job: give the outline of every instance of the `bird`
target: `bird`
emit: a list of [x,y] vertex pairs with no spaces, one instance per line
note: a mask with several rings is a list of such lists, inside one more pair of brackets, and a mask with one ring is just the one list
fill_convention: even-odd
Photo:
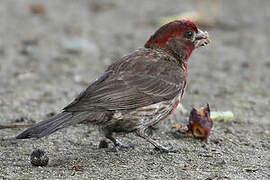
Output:
[[181,101],[186,90],[187,85],[188,67],[188,61],[194,49],[208,45],[210,41],[208,33],[197,28],[196,24],[189,20],[184,19],[170,22],[160,27],[146,42],[144,46],[121,58],[113,63],[93,82],[75,98],[76,99],[62,109],[62,112],[50,118],[40,122],[16,136],[16,139],[39,138],[49,135],[63,128],[79,123],[85,123],[95,125],[103,132],[104,136],[111,141],[115,147],[130,147],[130,145],[121,143],[114,135],[118,133],[133,133],[149,142],[158,150],[162,152],[170,152],[174,151],[172,146],[165,146],[152,139],[148,131],[159,122],[167,118],[177,107]]

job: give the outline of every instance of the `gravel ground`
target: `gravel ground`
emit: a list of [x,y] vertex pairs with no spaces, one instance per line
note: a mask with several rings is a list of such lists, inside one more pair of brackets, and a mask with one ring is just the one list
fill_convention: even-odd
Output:
[[[219,8],[215,15],[217,22],[213,27],[201,27],[209,32],[212,42],[209,46],[195,51],[190,59],[189,86],[182,105],[189,111],[194,107],[199,107],[208,103],[213,111],[232,111],[236,117],[231,122],[216,122],[208,143],[181,134],[170,127],[175,124],[187,124],[188,114],[177,113],[172,118],[161,123],[154,136],[160,142],[166,145],[172,145],[180,152],[164,154],[155,152],[150,144],[131,134],[118,136],[124,141],[134,143],[135,149],[115,151],[110,143],[108,149],[98,149],[98,143],[103,138],[94,126],[78,125],[60,131],[50,136],[37,140],[3,140],[19,134],[23,129],[0,129],[0,179],[139,179],[270,179],[270,75],[270,19],[270,0],[250,1],[242,1],[226,0]],[[0,125],[23,124],[30,124],[38,122],[58,112],[92,81],[99,76],[108,65],[122,56],[143,45],[148,38],[159,26],[158,21],[160,17],[177,14],[198,8],[198,1],[184,1],[140,0],[134,1],[116,0],[112,1],[100,0],[64,0],[53,1],[27,0],[0,0]],[[39,148],[43,149],[50,159],[47,167],[33,167],[29,160],[32,151]]]

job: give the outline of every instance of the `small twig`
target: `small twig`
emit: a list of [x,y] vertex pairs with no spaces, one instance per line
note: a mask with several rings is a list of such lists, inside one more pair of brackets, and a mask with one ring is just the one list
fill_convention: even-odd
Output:
[[15,124],[13,125],[0,125],[0,129],[17,128],[26,128],[31,127],[34,125],[32,124]]

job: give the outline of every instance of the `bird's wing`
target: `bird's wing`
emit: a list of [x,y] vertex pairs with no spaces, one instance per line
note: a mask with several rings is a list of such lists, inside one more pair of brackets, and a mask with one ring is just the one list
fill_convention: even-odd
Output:
[[74,100],[71,104],[64,108],[65,111],[84,111],[93,109],[114,110],[125,110],[142,107],[163,101],[172,99],[179,94],[183,92],[186,84],[185,71],[173,62],[162,59],[164,57],[156,57],[149,60],[148,56],[142,56],[136,57],[131,59],[120,61],[111,66],[100,78],[93,83]]

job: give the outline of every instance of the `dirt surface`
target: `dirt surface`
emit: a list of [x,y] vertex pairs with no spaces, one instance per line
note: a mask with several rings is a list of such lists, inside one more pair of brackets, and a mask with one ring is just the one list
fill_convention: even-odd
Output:
[[[250,1],[239,1],[229,0],[223,2],[215,15],[217,22],[213,27],[201,27],[209,32],[212,42],[209,46],[195,51],[190,60],[189,83],[188,90],[182,103],[189,112],[193,106],[198,107],[209,103],[213,111],[232,111],[236,117],[231,122],[216,122],[208,144],[177,132],[170,127],[175,124],[186,124],[188,114],[176,114],[172,118],[161,123],[154,136],[160,142],[166,145],[172,145],[180,152],[164,154],[153,151],[153,146],[132,134],[118,136],[123,142],[130,142],[136,145],[134,149],[114,151],[112,144],[106,149],[99,149],[98,144],[102,137],[96,127],[78,125],[59,131],[51,136],[36,140],[2,140],[19,134],[24,129],[0,129],[0,179],[81,179],[85,178],[94,179],[270,179],[270,57],[270,4],[270,0]],[[71,101],[113,61],[143,45],[150,35],[160,26],[158,18],[193,10],[197,7],[198,1],[180,1],[144,0],[136,1],[116,0],[112,1],[98,0],[94,1],[76,0],[41,1],[33,0],[1,0],[0,6],[0,125],[23,124],[36,123],[58,112]],[[37,148],[43,149],[50,159],[47,167],[33,167],[30,162],[30,154]]]

